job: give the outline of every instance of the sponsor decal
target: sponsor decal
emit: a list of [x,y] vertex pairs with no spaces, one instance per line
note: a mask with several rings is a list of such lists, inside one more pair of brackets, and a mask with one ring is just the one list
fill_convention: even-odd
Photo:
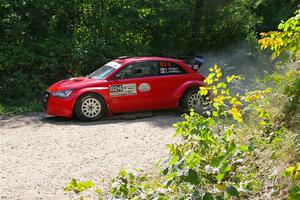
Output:
[[120,67],[122,65],[116,62],[110,61],[112,62],[110,62],[105,65],[112,67],[116,69]]
[[169,62],[165,62],[163,61],[159,63],[160,67],[171,67],[172,65],[173,64]]
[[163,74],[180,74],[181,72],[179,68],[177,67],[170,67],[166,68],[160,68],[160,73]]
[[147,83],[141,83],[138,88],[139,91],[142,92],[149,92],[151,90],[151,86]]
[[120,85],[112,85],[109,87],[110,91],[110,96],[120,96],[135,95],[137,94],[136,85],[137,84],[124,84]]
[[181,72],[181,68],[176,64],[170,62],[164,61],[160,62],[159,61],[160,73],[161,74],[180,74]]

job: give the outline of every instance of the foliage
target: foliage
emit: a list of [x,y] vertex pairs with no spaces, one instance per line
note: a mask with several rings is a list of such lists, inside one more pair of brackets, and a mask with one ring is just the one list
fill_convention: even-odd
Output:
[[279,31],[273,31],[266,33],[261,33],[261,34],[263,38],[259,40],[260,44],[263,49],[270,47],[273,52],[273,57],[277,57],[283,53],[287,53],[291,54],[294,60],[299,56],[300,50],[300,9],[296,11],[296,15],[285,22],[280,24],[279,25],[278,27]]
[[143,193],[150,187],[149,183],[143,183],[146,179],[146,177],[140,174],[140,170],[136,169],[133,171],[120,170],[117,176],[114,180],[112,185],[111,186],[110,193],[114,196],[118,198],[124,198],[133,199],[137,196],[143,197]]
[[299,7],[299,1],[297,0],[275,0],[277,1],[271,0],[258,0],[256,1],[252,1],[253,3],[254,12],[258,15],[261,16],[263,23],[258,23],[256,31],[259,33],[268,31],[273,30],[275,30],[280,22],[289,18],[293,16],[293,12]]
[[[284,1],[280,0],[281,3],[274,3],[269,0],[262,0],[258,1],[244,0],[223,1],[219,0],[210,1],[206,0],[200,8],[196,7],[198,0],[162,0],[158,1],[144,0],[111,0],[107,1],[85,0],[68,0],[64,1],[54,0],[45,1],[39,0],[2,0],[0,4],[0,16],[1,20],[0,33],[0,96],[1,102],[5,107],[16,103],[16,101],[29,102],[39,99],[46,86],[58,80],[72,76],[84,75],[92,71],[109,60],[124,55],[153,55],[179,57],[187,54],[203,52],[208,50],[221,48],[236,41],[244,40],[249,35],[254,36],[257,28],[272,19],[272,24],[290,16],[295,8],[294,0]],[[266,18],[265,13],[273,14]],[[193,28],[196,21],[198,25]],[[280,12],[280,18],[276,17]]]
[[298,164],[295,166],[290,166],[285,170],[284,175],[285,177],[289,178],[292,184],[292,185],[288,191],[288,199],[291,200],[296,200],[300,195],[300,163],[296,163]]
[[[299,41],[300,31],[300,17],[299,19],[300,10],[295,12],[295,16],[286,21],[281,23],[278,27],[279,31],[275,31],[261,34],[263,38],[259,41],[262,48],[270,48],[273,52],[273,57],[275,58],[281,56],[285,64],[294,61],[294,63],[285,65],[277,69],[279,71],[266,78],[273,84],[274,89],[270,92],[271,96],[266,96],[264,101],[259,102],[260,113],[264,118],[265,133],[257,140],[265,142],[264,147],[269,149],[272,153],[270,157],[277,166],[284,165],[287,163],[293,163],[297,160],[299,160],[300,153],[299,142],[299,117],[300,103],[299,99],[300,79],[299,59],[300,45]],[[286,198],[286,196],[282,190],[288,193],[288,199],[298,199],[299,195],[299,184],[297,167],[292,166],[285,169],[280,168],[281,171],[284,171],[284,176],[289,177],[288,181],[279,175],[269,175],[269,178],[273,179],[273,189],[278,197]],[[267,141],[263,139],[267,137]],[[280,161],[276,160],[280,157]],[[287,59],[291,57],[293,59]]]
[[[259,40],[262,48],[270,48],[273,52],[273,57],[277,57],[283,54],[285,61],[291,55],[296,64],[294,64],[287,69],[282,70],[279,74],[274,74],[273,76],[276,82],[276,83],[283,84],[284,93],[288,96],[288,100],[283,109],[284,114],[285,112],[284,118],[280,121],[285,121],[288,125],[292,120],[293,116],[297,116],[300,106],[300,100],[299,96],[300,92],[300,67],[299,63],[300,43],[300,9],[296,11],[295,16],[286,21],[281,23],[278,27],[279,31],[275,31],[267,33],[262,33],[263,39]],[[286,75],[281,75],[283,73]]]
[[0,103],[0,115],[9,115],[18,114],[22,114],[30,112],[34,112],[41,111],[42,104],[39,102],[34,101],[29,104],[25,104],[24,106],[23,102],[15,102],[13,103],[17,105],[8,105],[6,104],[4,105]]
[[[95,186],[93,182],[94,181],[89,180],[85,182],[77,182],[77,180],[76,179],[72,179],[66,186],[64,189],[65,192],[69,192],[72,191],[76,194],[79,194],[85,191],[94,187]],[[102,190],[100,188],[96,188],[98,189],[94,190],[94,193],[98,195],[99,198],[97,199],[101,200],[102,198],[101,199],[102,194]],[[81,196],[80,199],[81,200],[85,199]]]
[[[214,109],[212,110],[212,114],[214,117],[225,116],[226,118],[230,113],[235,121],[241,122],[243,121],[241,112],[239,107],[242,105],[240,94],[238,93],[233,96],[232,95],[230,89],[229,87],[228,89],[227,83],[230,83],[237,80],[241,80],[243,78],[242,77],[234,75],[228,76],[226,78],[226,82],[220,82],[220,78],[222,77],[222,72],[220,68],[216,65],[208,70],[211,72],[206,78],[204,82],[206,83],[206,87],[200,87],[200,94],[206,96],[210,90],[211,94],[211,98],[210,99]],[[225,102],[227,102],[226,106]],[[226,109],[221,109],[224,108]]]
[[70,183],[65,187],[65,191],[73,191],[77,194],[86,190],[93,187],[94,185],[94,184],[91,180],[84,182],[77,182],[76,179],[72,179]]

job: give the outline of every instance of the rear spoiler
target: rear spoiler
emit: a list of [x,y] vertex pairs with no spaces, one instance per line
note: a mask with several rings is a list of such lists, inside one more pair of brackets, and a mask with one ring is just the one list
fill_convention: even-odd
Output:
[[196,55],[192,56],[185,56],[180,59],[183,60],[184,63],[186,64],[195,71],[198,71],[201,65],[203,64],[204,60],[203,56],[199,55]]

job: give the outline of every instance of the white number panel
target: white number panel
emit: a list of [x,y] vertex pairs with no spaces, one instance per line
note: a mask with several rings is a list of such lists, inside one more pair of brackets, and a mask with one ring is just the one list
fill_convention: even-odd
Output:
[[137,93],[137,91],[136,84],[123,84],[119,85],[112,85],[109,87],[110,91],[110,96],[119,96],[136,95]]

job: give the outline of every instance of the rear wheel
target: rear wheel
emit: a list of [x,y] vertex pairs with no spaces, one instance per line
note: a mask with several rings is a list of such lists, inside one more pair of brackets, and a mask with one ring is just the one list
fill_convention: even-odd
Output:
[[76,103],[75,108],[75,113],[78,118],[83,121],[93,121],[97,120],[106,115],[107,111],[107,107],[105,102],[102,97],[96,94],[92,93],[88,93],[79,97]]
[[195,112],[199,114],[201,114],[207,110],[209,106],[209,102],[207,98],[207,97],[199,95],[198,92],[200,90],[195,89],[191,89],[187,91],[183,96],[180,103],[180,110],[184,112],[188,112],[192,109],[194,109]]

